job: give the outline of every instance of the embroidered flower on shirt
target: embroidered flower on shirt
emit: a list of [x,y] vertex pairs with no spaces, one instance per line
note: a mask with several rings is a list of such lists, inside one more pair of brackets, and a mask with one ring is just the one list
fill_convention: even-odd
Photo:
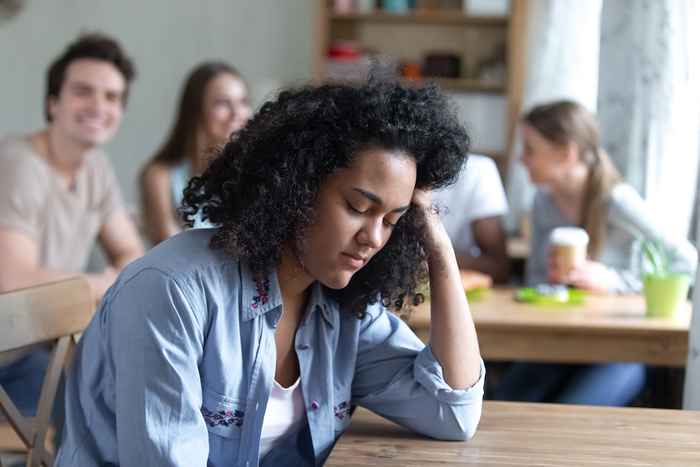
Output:
[[339,420],[343,420],[346,416],[350,416],[351,410],[351,405],[347,401],[341,403],[334,407],[334,409],[335,417],[339,419]]
[[266,279],[256,279],[256,287],[257,295],[253,296],[251,307],[255,309],[259,305],[263,305],[267,303],[269,299],[269,290],[270,286],[269,279],[265,278]]
[[210,411],[206,407],[202,407],[201,412],[207,424],[212,427],[220,425],[227,427],[233,425],[240,427],[243,424],[244,412],[240,410],[219,410],[215,412]]

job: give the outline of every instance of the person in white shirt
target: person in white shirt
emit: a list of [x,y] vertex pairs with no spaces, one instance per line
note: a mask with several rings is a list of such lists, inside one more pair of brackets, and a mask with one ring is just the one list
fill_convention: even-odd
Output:
[[[434,202],[445,211],[442,217],[443,223],[453,243],[460,269],[484,274],[490,277],[494,282],[501,283],[507,282],[510,271],[506,248],[506,236],[502,221],[508,209],[506,197],[496,165],[492,159],[485,156],[470,154],[465,167],[462,171],[456,183],[433,194]],[[489,284],[491,280],[485,279],[479,274],[463,274],[467,282],[473,282],[477,285]]]

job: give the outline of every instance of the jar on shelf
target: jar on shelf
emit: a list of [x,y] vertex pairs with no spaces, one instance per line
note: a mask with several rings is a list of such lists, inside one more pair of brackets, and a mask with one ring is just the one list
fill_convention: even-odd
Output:
[[353,10],[353,0],[333,0],[333,11],[337,14],[350,14]]
[[368,14],[373,13],[376,7],[376,0],[354,0],[354,8],[357,13]]
[[382,9],[386,12],[398,14],[407,14],[410,10],[410,4],[409,0],[382,0]]

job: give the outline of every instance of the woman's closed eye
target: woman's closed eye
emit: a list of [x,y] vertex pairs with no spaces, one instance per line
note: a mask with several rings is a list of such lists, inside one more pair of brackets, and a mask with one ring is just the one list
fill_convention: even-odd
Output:
[[357,208],[351,203],[348,201],[346,204],[349,211],[356,214],[365,214],[367,211],[367,209],[363,209]]
[[[362,206],[357,206],[350,202],[346,200],[346,205],[348,210],[351,214],[358,215],[365,215],[370,214],[370,208]],[[384,217],[382,221],[384,225],[390,228],[394,228],[401,216],[394,213],[390,213],[390,215],[393,215],[392,218]],[[397,219],[393,219],[394,216]]]

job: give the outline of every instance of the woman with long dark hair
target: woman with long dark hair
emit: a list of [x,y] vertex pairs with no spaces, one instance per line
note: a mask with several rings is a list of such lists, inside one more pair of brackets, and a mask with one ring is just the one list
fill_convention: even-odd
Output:
[[168,137],[152,159],[144,167],[141,174],[141,184],[143,219],[150,240],[156,244],[182,230],[183,226],[177,212],[181,204],[184,190],[190,178],[202,174],[208,162],[208,156],[244,126],[251,114],[247,86],[236,69],[224,62],[207,62],[196,67],[188,77],[182,92],[175,120]]

